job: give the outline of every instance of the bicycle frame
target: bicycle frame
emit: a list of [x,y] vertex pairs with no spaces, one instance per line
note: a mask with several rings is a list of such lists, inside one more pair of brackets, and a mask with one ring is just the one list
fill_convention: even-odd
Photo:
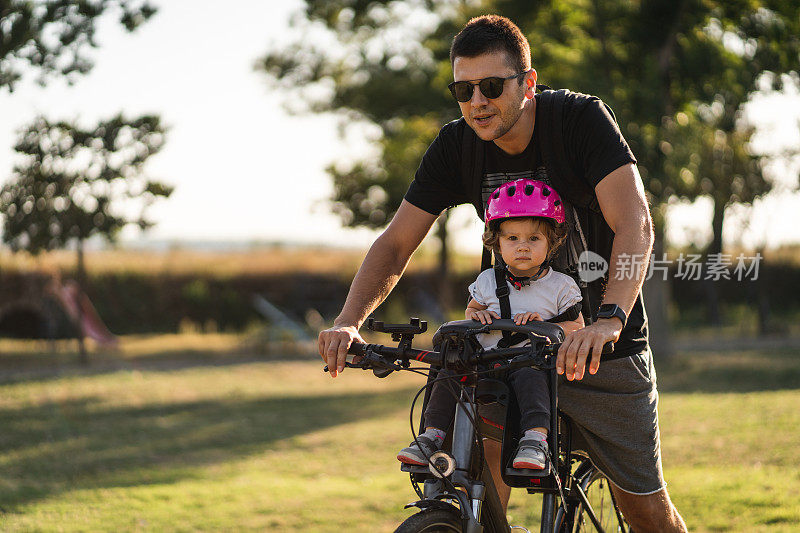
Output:
[[[413,506],[423,509],[430,507],[450,506],[442,500],[457,500],[462,519],[463,533],[480,533],[485,530],[498,532],[510,529],[487,463],[479,465],[474,457],[476,432],[474,422],[478,414],[474,408],[477,383],[473,382],[464,386],[460,403],[457,405],[452,433],[451,454],[456,464],[455,469],[449,478],[452,485],[463,490],[450,490],[447,483],[434,476],[425,480],[422,500],[408,504],[406,508]],[[541,520],[541,533],[556,531],[557,511],[557,495],[562,492],[564,500],[559,531],[566,531],[566,526],[573,523],[577,506],[581,504],[598,532],[604,532],[586,495],[575,481],[594,467],[588,459],[579,460],[572,454],[571,439],[571,421],[561,413],[559,422],[563,428],[556,437],[563,445],[553,459],[558,463],[553,472],[557,471],[564,485],[561,491],[556,488],[540,488],[528,487],[528,493],[543,493]],[[402,471],[429,476],[431,471],[426,467],[415,467],[404,465]],[[580,461],[573,471],[572,464],[576,461]]]
[[[422,509],[446,509],[460,513],[463,533],[482,533],[485,528],[492,532],[506,532],[510,529],[489,468],[483,455],[475,458],[477,429],[476,393],[479,381],[476,374],[468,374],[467,382],[460,386],[461,401],[457,402],[451,437],[451,454],[445,462],[453,465],[445,470],[433,461],[424,466],[401,465],[401,470],[410,473],[413,484],[424,480],[421,500],[405,505]],[[573,525],[579,504],[599,533],[604,532],[587,497],[577,481],[595,469],[588,459],[579,459],[572,454],[571,422],[556,409],[557,377],[554,366],[549,366],[548,381],[551,392],[551,427],[559,430],[550,432],[548,443],[551,465],[549,473],[527,470],[506,469],[503,477],[509,485],[527,488],[530,493],[543,493],[541,532],[564,531]],[[409,359],[445,366],[450,354],[411,349],[411,338],[428,326],[412,319],[411,325],[381,325],[374,330],[392,333],[394,340],[401,341],[397,349],[376,345],[352,345],[350,352],[365,357],[378,366],[359,366],[372,369],[378,377],[385,377],[394,370],[408,368]],[[449,322],[449,333],[458,335],[460,330],[475,332],[472,321]],[[507,462],[508,450],[517,443],[509,441],[512,430],[505,426],[503,440],[504,449],[501,470]],[[513,331],[536,333],[510,321],[498,320],[498,325]],[[528,350],[511,348],[494,354],[495,359],[486,357],[474,359],[486,363],[498,358],[502,354],[522,353]],[[534,365],[513,359],[503,368],[508,369]],[[430,395],[430,375],[423,403],[423,412]],[[558,345],[550,344],[548,354],[553,358]],[[375,360],[377,355],[386,356],[388,364]],[[534,479],[548,479],[548,483],[532,484]],[[559,327],[560,339],[550,339],[551,344],[564,338]],[[557,495],[561,496],[561,505],[556,507]],[[574,472],[572,467],[575,462],[579,463]],[[513,478],[521,478],[519,483],[514,483]],[[531,343],[539,342],[531,335]],[[395,364],[393,360],[400,360],[402,365]]]
[[480,479],[476,480],[474,475],[476,466],[473,454],[476,431],[473,422],[478,415],[474,407],[476,383],[465,386],[461,401],[457,406],[453,424],[452,443],[452,456],[455,461],[455,469],[450,478],[450,482],[453,486],[461,488],[465,491],[451,491],[443,480],[434,476],[425,480],[423,493],[424,499],[406,506],[414,506],[424,508],[441,504],[443,499],[457,499],[459,503],[464,533],[481,533],[484,529],[481,519],[494,531],[509,531],[509,526],[487,464],[477,465],[477,469],[481,472]]

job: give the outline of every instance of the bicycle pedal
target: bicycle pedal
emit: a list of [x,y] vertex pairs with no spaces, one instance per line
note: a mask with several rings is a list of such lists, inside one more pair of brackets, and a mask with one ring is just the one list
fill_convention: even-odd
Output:
[[520,469],[509,467],[505,468],[505,475],[510,476],[522,477],[531,478],[540,478],[549,476],[551,473],[550,465],[548,464],[546,468],[540,470],[528,469]]
[[430,474],[430,471],[428,465],[414,465],[403,463],[401,463],[401,471],[403,472],[415,474]]

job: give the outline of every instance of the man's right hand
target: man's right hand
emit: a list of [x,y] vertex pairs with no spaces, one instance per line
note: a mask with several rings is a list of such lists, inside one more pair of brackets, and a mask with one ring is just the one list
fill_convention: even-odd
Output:
[[345,363],[348,349],[353,342],[366,343],[359,334],[357,328],[353,326],[334,326],[334,327],[321,331],[318,338],[318,345],[319,353],[328,366],[331,377],[336,377],[338,373],[342,372],[345,367]]

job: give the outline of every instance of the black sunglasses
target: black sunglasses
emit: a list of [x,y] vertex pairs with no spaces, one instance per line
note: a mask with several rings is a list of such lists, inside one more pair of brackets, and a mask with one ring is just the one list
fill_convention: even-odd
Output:
[[493,99],[497,98],[503,93],[505,81],[511,79],[515,79],[525,75],[527,71],[521,73],[507,77],[487,77],[476,82],[468,81],[458,81],[450,83],[448,87],[451,93],[456,100],[460,102],[468,102],[472,97],[476,84],[481,92],[486,98]]

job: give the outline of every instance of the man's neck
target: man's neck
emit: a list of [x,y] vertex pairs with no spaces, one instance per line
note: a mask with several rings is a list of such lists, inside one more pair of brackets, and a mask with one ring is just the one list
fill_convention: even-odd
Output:
[[502,151],[510,155],[516,155],[522,153],[528,146],[532,139],[535,123],[536,111],[536,103],[535,98],[526,101],[522,114],[512,128],[503,136],[493,141]]

